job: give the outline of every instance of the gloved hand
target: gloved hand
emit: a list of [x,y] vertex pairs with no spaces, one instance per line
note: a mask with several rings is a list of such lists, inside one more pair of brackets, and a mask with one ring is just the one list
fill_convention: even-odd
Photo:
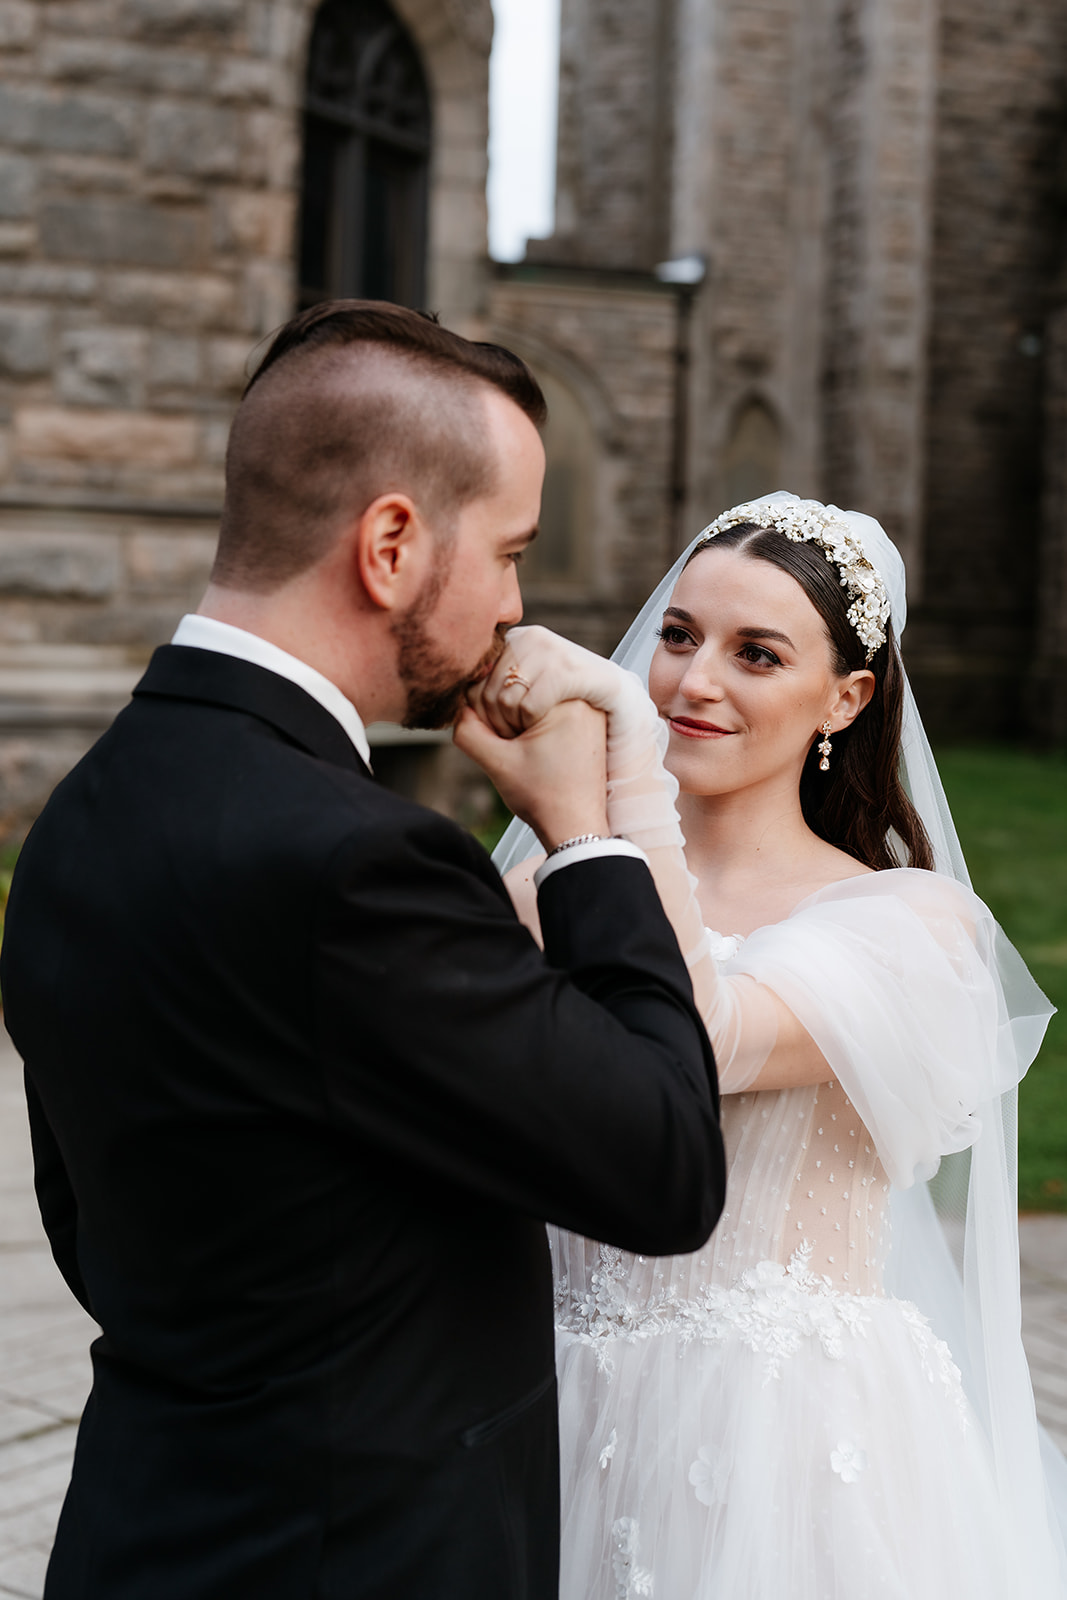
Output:
[[677,806],[678,783],[662,764],[668,741],[667,727],[637,676],[544,628],[533,626],[510,629],[507,648],[488,680],[469,696],[479,712],[502,737],[522,733],[562,700],[581,699],[607,713],[607,815],[610,833],[627,838],[646,852],[662,902],[675,931],[693,983],[694,996],[715,1050],[721,1087],[732,1093],[752,1083],[772,1050],[777,1032],[776,998],[747,976],[723,978],[718,972],[696,894],[697,882],[688,870]]

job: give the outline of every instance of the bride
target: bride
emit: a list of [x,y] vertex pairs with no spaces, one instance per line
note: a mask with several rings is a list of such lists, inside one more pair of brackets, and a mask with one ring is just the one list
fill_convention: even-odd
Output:
[[[1038,1428],[1020,1335],[1014,1183],[1014,1088],[1035,1054],[1051,1009],[974,893],[896,646],[905,616],[902,561],[873,519],[780,493],[726,512],[688,548],[633,625],[612,665],[537,628],[515,630],[479,708],[501,732],[519,733],[561,698],[586,698],[609,713],[609,825],[644,848],[686,959],[719,1066],[731,1187],[719,1229],[696,1255],[655,1260],[549,1229],[555,1270],[562,1471],[562,1600],[951,1600],[1044,1600],[1067,1595],[1059,1517],[1067,1503],[1067,1471]],[[534,836],[515,822],[497,853],[520,913],[536,933]]]

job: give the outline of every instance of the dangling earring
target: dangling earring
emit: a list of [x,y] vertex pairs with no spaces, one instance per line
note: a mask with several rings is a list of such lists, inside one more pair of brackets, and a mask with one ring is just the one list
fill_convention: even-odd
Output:
[[829,757],[832,749],[830,737],[831,731],[831,724],[828,718],[822,725],[821,730],[823,737],[818,746],[821,757],[819,768],[821,772],[828,772],[830,766]]

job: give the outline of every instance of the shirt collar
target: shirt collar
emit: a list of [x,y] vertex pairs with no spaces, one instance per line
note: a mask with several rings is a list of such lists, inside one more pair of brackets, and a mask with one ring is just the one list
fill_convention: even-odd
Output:
[[270,671],[296,684],[312,697],[339,722],[367,766],[371,768],[370,747],[363,721],[354,706],[333,682],[306,663],[259,636],[216,619],[188,613],[181,620],[171,640],[171,644],[207,650],[241,659]]

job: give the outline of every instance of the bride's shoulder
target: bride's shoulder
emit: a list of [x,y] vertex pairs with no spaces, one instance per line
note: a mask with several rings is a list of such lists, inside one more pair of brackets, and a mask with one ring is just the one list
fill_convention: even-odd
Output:
[[990,913],[972,891],[953,877],[934,871],[908,867],[901,867],[877,871],[865,868],[842,877],[811,894],[795,908],[794,916],[812,909],[865,900],[873,913],[880,904],[886,908],[904,907],[928,923],[941,921],[946,918],[963,923],[970,929]]

